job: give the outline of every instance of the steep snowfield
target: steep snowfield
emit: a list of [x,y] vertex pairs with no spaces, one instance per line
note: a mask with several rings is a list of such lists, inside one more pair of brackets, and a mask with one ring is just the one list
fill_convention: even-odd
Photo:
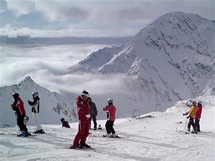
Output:
[[105,48],[93,53],[86,58],[70,68],[71,75],[76,72],[91,73],[102,73],[103,75],[120,74],[127,77],[124,79],[122,78],[121,82],[126,85],[127,95],[122,102],[129,97],[134,100],[132,104],[139,100],[143,101],[145,106],[148,107],[153,108],[158,105],[165,109],[173,105],[176,101],[197,97],[203,95],[203,92],[207,86],[211,86],[212,92],[214,89],[213,85],[215,69],[215,50],[214,46],[215,22],[204,18],[196,14],[179,12],[171,12],[160,17],[144,28],[136,35],[132,41],[119,47]]
[[[215,96],[208,97],[200,97],[196,100],[203,100],[203,110],[201,122],[201,130],[203,131],[198,134],[186,134],[179,132],[179,129],[183,130],[186,123],[186,118],[181,115],[189,109],[189,108],[184,105],[186,101],[179,102],[173,107],[162,113],[156,112],[150,113],[144,116],[154,116],[140,119],[133,119],[129,118],[123,119],[117,119],[115,123],[115,128],[118,134],[124,138],[117,139],[100,137],[105,133],[105,130],[91,131],[94,136],[89,136],[87,141],[91,146],[95,148],[95,151],[73,150],[67,149],[72,142],[77,131],[77,123],[71,123],[71,129],[62,128],[60,125],[43,125],[46,134],[28,137],[29,138],[16,137],[17,128],[1,128],[0,131],[1,135],[0,140],[0,157],[2,161],[8,160],[13,161],[34,161],[38,160],[55,161],[65,161],[69,160],[74,161],[106,161],[104,160],[113,161],[179,161],[183,160],[190,161],[214,161],[215,157],[215,124],[214,120],[215,108]],[[98,121],[104,128],[105,120],[100,120]],[[29,130],[33,131],[34,127],[29,125]]]

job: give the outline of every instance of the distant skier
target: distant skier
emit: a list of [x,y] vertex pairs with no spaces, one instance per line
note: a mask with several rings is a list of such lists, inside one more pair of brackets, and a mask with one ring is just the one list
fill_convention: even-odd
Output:
[[70,128],[70,126],[68,122],[64,120],[66,119],[62,118],[61,117],[62,127]]
[[88,100],[89,94],[88,92],[84,90],[81,95],[77,97],[77,108],[79,123],[78,132],[75,137],[73,143],[73,145],[69,148],[73,149],[82,148],[90,148],[90,147],[87,143],[86,145],[86,140],[89,134],[89,130],[90,114],[90,109]]
[[29,105],[32,106],[32,113],[33,119],[37,129],[36,130],[34,133],[39,134],[44,134],[45,132],[43,130],[39,121],[39,114],[40,104],[40,100],[38,92],[34,92],[32,93],[33,101],[28,100]]
[[197,132],[200,132],[200,123],[199,125],[202,111],[202,103],[200,100],[197,105],[197,109],[196,113],[195,124]]
[[187,129],[188,127],[187,131],[190,131],[190,128],[192,124],[193,129],[192,133],[196,133],[197,135],[197,130],[195,125],[194,120],[196,117],[197,106],[196,105],[196,101],[193,101],[192,104],[191,109],[186,113],[182,115],[188,115],[187,118],[189,118],[188,126]]
[[102,110],[107,112],[107,117],[108,117],[105,125],[107,134],[103,135],[105,137],[118,137],[115,132],[115,129],[113,127],[116,115],[116,108],[113,104],[113,100],[112,99],[108,99],[108,105],[103,108],[104,109]]
[[24,125],[24,120],[26,113],[24,106],[24,104],[22,100],[19,95],[19,93],[13,93],[13,95],[12,95],[14,99],[13,105],[12,103],[11,105],[12,109],[17,112],[15,112],[15,113],[17,117],[17,125],[19,126],[21,133],[22,134],[16,136],[19,136],[28,137],[29,133],[27,128],[25,124]]
[[90,107],[90,117],[91,115],[90,120],[90,129],[91,127],[91,122],[93,119],[94,126],[94,130],[97,130],[97,122],[96,118],[97,114],[97,108],[95,103],[91,101],[93,100],[89,97],[88,99]]

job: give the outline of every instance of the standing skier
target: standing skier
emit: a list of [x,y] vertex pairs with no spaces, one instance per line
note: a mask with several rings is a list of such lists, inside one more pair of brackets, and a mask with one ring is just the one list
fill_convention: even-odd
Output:
[[14,99],[13,105],[12,103],[11,105],[12,109],[17,112],[15,112],[15,113],[17,117],[17,125],[19,126],[21,133],[20,135],[16,135],[19,136],[27,137],[29,135],[28,130],[25,124],[24,125],[24,120],[26,113],[24,106],[24,104],[21,98],[20,98],[18,93],[13,93],[13,95],[12,95]]
[[97,130],[97,122],[96,118],[97,114],[97,108],[95,103],[91,101],[93,100],[89,97],[88,100],[89,100],[90,110],[90,117],[91,115],[90,120],[90,129],[91,127],[91,122],[93,119],[94,126],[94,130]]
[[202,103],[200,100],[197,105],[197,109],[196,113],[195,124],[197,132],[200,132],[200,124],[199,124],[201,116],[202,110]]
[[34,133],[38,134],[42,134],[46,133],[42,130],[41,124],[39,122],[39,111],[40,105],[39,107],[40,103],[40,100],[38,92],[34,92],[32,93],[33,99],[33,101],[28,100],[29,105],[33,106],[32,107],[32,113],[33,119],[37,129]]
[[196,117],[197,106],[196,105],[196,101],[193,101],[191,109],[186,113],[182,115],[188,115],[187,118],[189,118],[188,127],[188,129],[186,130],[190,131],[190,128],[192,124],[193,129],[192,133],[196,133],[197,134],[196,126],[195,125],[194,120]]
[[105,125],[107,134],[103,135],[105,137],[117,137],[117,136],[113,127],[115,119],[116,109],[117,108],[113,105],[113,101],[112,99],[108,99],[108,105],[102,109],[104,110],[102,111],[106,111],[107,113],[107,117],[108,117]]
[[89,134],[89,130],[90,114],[89,100],[88,102],[89,93],[88,92],[84,90],[81,95],[77,97],[77,108],[79,123],[78,132],[75,137],[73,143],[73,145],[69,148],[73,149],[82,148],[90,148],[90,147],[87,143],[86,145],[86,140]]

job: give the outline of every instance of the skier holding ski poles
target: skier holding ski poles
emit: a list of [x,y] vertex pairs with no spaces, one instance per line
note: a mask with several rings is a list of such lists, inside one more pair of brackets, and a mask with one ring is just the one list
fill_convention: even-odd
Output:
[[193,133],[197,134],[197,130],[195,125],[194,120],[196,117],[197,106],[196,105],[196,101],[193,101],[192,104],[191,109],[186,113],[182,115],[188,115],[187,118],[188,119],[189,119],[187,130],[187,131],[191,131],[190,130],[191,124],[193,128],[192,134]]
[[81,95],[77,97],[77,108],[79,123],[78,132],[75,137],[73,143],[73,144],[70,148],[70,149],[85,148],[91,148],[87,143],[86,145],[86,140],[89,134],[89,130],[90,116],[90,108],[88,99],[89,95],[89,93],[88,92],[84,90]]

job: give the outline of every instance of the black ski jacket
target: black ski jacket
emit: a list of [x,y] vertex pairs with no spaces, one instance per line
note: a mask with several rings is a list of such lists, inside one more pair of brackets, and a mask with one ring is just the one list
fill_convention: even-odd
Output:
[[32,112],[35,113],[39,113],[39,107],[40,109],[39,104],[40,98],[39,97],[35,97],[34,99],[33,97],[33,102],[29,100],[28,101],[29,105],[33,106],[32,107]]

